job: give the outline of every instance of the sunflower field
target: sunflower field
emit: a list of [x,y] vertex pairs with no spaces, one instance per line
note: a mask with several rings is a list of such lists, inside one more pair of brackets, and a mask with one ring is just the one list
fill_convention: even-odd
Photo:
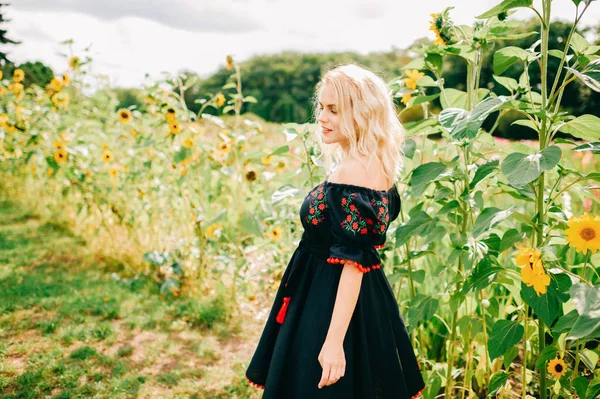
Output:
[[[398,181],[403,205],[398,223],[390,227],[387,246],[382,252],[386,273],[412,337],[426,382],[423,398],[572,398],[591,399],[600,397],[600,139],[600,118],[587,114],[575,116],[561,108],[562,92],[575,79],[600,93],[600,49],[575,31],[581,17],[597,0],[572,0],[576,18],[562,51],[547,49],[552,0],[542,0],[536,9],[532,0],[504,0],[478,17],[472,26],[454,24],[451,7],[431,15],[432,42],[388,84],[403,108],[422,107],[424,119],[405,123],[404,172]],[[24,72],[16,69],[12,76],[3,76],[0,85],[0,192],[9,199],[26,204],[45,219],[63,222],[95,252],[115,260],[122,266],[113,279],[123,281],[148,280],[165,301],[221,295],[231,304],[229,317],[240,317],[247,308],[265,313],[302,229],[297,211],[305,193],[327,176],[311,124],[273,124],[243,112],[244,104],[258,101],[243,94],[242,70],[232,57],[225,58],[230,81],[217,93],[201,93],[199,113],[189,112],[183,96],[191,84],[181,75],[144,87],[144,109],[120,108],[113,90],[87,71],[92,59],[84,53],[69,55],[69,72],[54,78],[47,87],[23,87]],[[538,140],[513,142],[492,136],[503,116],[518,113],[522,118],[514,122],[537,133]],[[466,91],[444,86],[443,72],[447,57],[459,57],[467,67]],[[484,51],[494,49],[493,79],[511,94],[502,97],[479,85]],[[539,19],[539,32],[512,34],[519,22],[508,17],[517,8],[527,9]],[[539,37],[531,48],[494,47],[495,41],[517,39],[523,35]],[[548,76],[548,57],[560,60],[559,75]],[[513,68],[522,70],[519,80],[502,75]],[[541,82],[531,82],[528,71],[540,69]],[[253,389],[232,394],[236,397],[259,397]],[[429,104],[439,98],[443,108],[435,114]],[[101,87],[92,95],[86,90],[92,81]],[[481,127],[488,118],[496,120],[491,130]],[[206,109],[218,110],[219,116],[207,114]]]

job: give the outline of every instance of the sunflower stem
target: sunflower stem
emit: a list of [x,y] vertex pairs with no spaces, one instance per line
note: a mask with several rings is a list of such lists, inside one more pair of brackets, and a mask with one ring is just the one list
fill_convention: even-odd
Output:
[[523,348],[522,371],[522,386],[521,395],[522,399],[526,399],[527,393],[526,371],[527,371],[526,365],[527,353],[527,344],[528,322],[528,306],[526,302],[524,305],[524,325]]

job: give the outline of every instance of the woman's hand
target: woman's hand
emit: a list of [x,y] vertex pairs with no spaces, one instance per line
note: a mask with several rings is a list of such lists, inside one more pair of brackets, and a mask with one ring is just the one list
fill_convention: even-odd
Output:
[[323,370],[321,379],[318,385],[319,389],[327,385],[332,385],[345,375],[346,361],[343,346],[343,341],[335,341],[325,340],[325,341],[318,357],[318,360],[321,365]]

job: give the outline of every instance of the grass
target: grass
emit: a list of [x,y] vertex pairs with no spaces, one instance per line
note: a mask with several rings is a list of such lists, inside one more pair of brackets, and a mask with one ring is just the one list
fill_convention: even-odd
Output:
[[199,299],[190,298],[166,300],[157,295],[156,283],[149,279],[140,279],[130,283],[110,277],[113,266],[88,251],[85,242],[72,234],[66,225],[44,221],[11,202],[0,202],[0,398],[129,398],[133,397],[174,398],[257,398],[260,392],[246,384],[243,372],[254,340],[248,345],[239,335],[247,324],[231,318],[231,307],[223,297]]

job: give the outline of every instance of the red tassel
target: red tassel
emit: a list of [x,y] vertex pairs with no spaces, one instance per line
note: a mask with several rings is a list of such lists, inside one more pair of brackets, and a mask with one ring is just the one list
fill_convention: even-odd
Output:
[[276,318],[276,320],[279,324],[283,324],[287,310],[289,302],[291,298],[292,297],[284,297],[283,302],[283,304]]

